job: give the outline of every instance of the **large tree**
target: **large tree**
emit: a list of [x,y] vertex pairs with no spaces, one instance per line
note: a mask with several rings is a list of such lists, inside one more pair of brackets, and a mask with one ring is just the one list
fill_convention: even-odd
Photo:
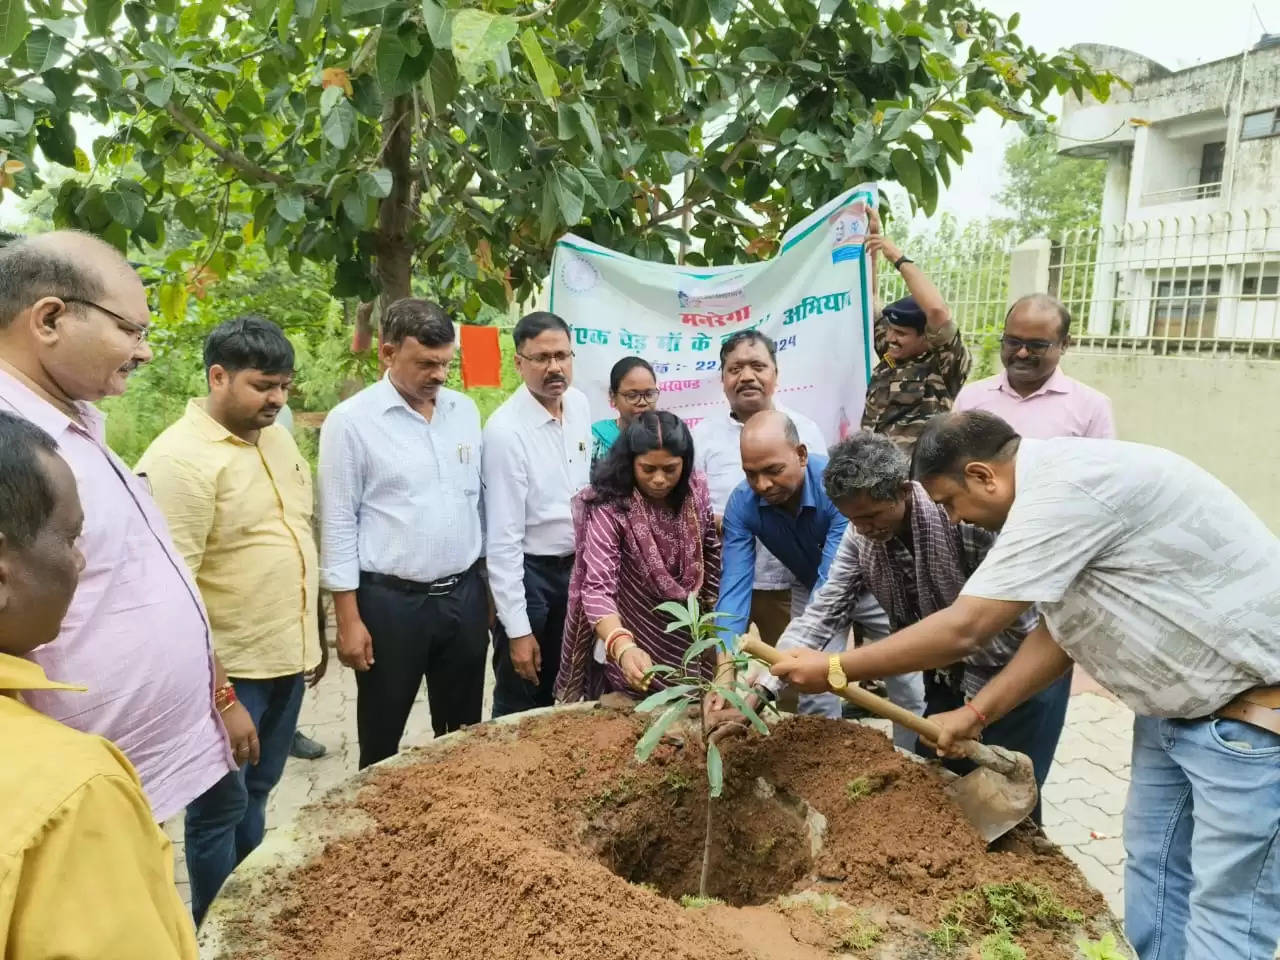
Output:
[[[26,194],[42,186],[42,161],[76,170],[56,190],[55,222],[98,232],[118,245],[161,245],[168,226],[179,222],[199,239],[169,256],[169,269],[198,283],[209,273],[226,275],[247,242],[261,242],[299,266],[304,258],[332,265],[339,297],[404,296],[416,271],[474,315],[484,302],[503,307],[545,278],[555,237],[570,228],[616,249],[669,260],[675,245],[700,247],[687,260],[718,263],[771,254],[782,231],[815,205],[863,179],[898,180],[918,206],[932,212],[941,182],[971,148],[964,130],[982,110],[1034,125],[1048,96],[1070,90],[1105,96],[1109,81],[1070,52],[1047,56],[1022,43],[1015,26],[970,2],[931,0],[887,8],[864,0],[185,0],[0,0],[0,185]],[[90,116],[108,132],[91,143],[78,143],[73,118]],[[140,166],[142,177],[119,176],[126,163]]]
[[995,197],[1016,214],[1011,220],[1001,221],[1018,240],[1044,236],[1060,241],[1066,231],[1094,228],[1099,225],[1106,166],[1103,160],[1066,157],[1058,153],[1057,138],[1050,132],[1046,131],[1014,140],[1005,150],[1004,161],[1006,185]]

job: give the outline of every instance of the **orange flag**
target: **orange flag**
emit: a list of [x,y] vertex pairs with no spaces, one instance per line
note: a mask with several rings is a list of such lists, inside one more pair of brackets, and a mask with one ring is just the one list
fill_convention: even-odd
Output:
[[501,354],[499,342],[499,332],[498,327],[462,324],[460,328],[461,334],[461,369],[464,388],[501,386]]

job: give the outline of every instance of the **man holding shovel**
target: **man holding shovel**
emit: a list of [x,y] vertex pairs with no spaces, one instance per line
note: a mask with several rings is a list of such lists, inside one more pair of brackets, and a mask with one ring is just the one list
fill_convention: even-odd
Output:
[[[1273,957],[1280,934],[1280,542],[1238,497],[1208,473],[1169,451],[1143,445],[1079,438],[1024,440],[998,416],[977,411],[940,416],[927,426],[916,447],[913,474],[949,515],[1002,533],[954,603],[877,644],[843,654],[839,666],[851,680],[949,663],[980,648],[1035,603],[1049,628],[1029,636],[1009,665],[962,708],[933,718],[942,727],[937,746],[948,753],[1054,681],[1075,659],[1135,711],[1132,781],[1125,816],[1127,933],[1142,960],[1211,960]],[[828,657],[805,650],[789,653],[773,672],[808,691],[827,687]]]

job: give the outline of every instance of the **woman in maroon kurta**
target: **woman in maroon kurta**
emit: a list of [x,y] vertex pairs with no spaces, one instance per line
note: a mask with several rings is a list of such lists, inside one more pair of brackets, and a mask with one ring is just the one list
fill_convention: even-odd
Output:
[[[572,575],[563,649],[555,693],[560,702],[594,699],[611,690],[638,694],[650,686],[644,674],[654,664],[678,666],[691,641],[688,630],[667,632],[668,618],[654,609],[669,600],[684,603],[690,594],[696,595],[704,611],[714,609],[719,587],[721,548],[705,478],[694,471],[691,433],[680,418],[668,412],[641,414],[624,430],[608,454],[593,470],[592,484],[574,499],[577,557]],[[709,678],[715,667],[717,654],[708,651],[690,667]],[[662,687],[661,677],[653,677],[652,688]]]

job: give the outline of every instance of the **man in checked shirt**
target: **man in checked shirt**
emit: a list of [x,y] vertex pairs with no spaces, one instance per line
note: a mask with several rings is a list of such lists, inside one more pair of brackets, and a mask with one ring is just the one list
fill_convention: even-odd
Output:
[[[995,534],[971,524],[950,524],[944,509],[933,502],[920,484],[909,480],[908,458],[890,438],[863,430],[831,448],[822,481],[829,498],[849,522],[824,585],[819,588],[800,617],[792,621],[779,640],[778,649],[801,646],[821,650],[832,636],[849,628],[857,598],[868,588],[887,613],[894,632],[950,605],[995,542]],[[1027,634],[1043,628],[1033,607],[987,646],[951,668],[926,672],[927,713],[936,713],[960,708],[1009,662]],[[1067,698],[1055,683],[982,731],[984,742],[1025,753],[1032,759],[1038,787],[1046,780],[1065,718]],[[768,674],[754,687],[756,700],[776,695],[783,681]],[[968,772],[967,761],[947,760],[947,765],[960,773]],[[1038,801],[1032,816],[1039,825],[1041,813]],[[925,746],[917,751],[931,756]]]

